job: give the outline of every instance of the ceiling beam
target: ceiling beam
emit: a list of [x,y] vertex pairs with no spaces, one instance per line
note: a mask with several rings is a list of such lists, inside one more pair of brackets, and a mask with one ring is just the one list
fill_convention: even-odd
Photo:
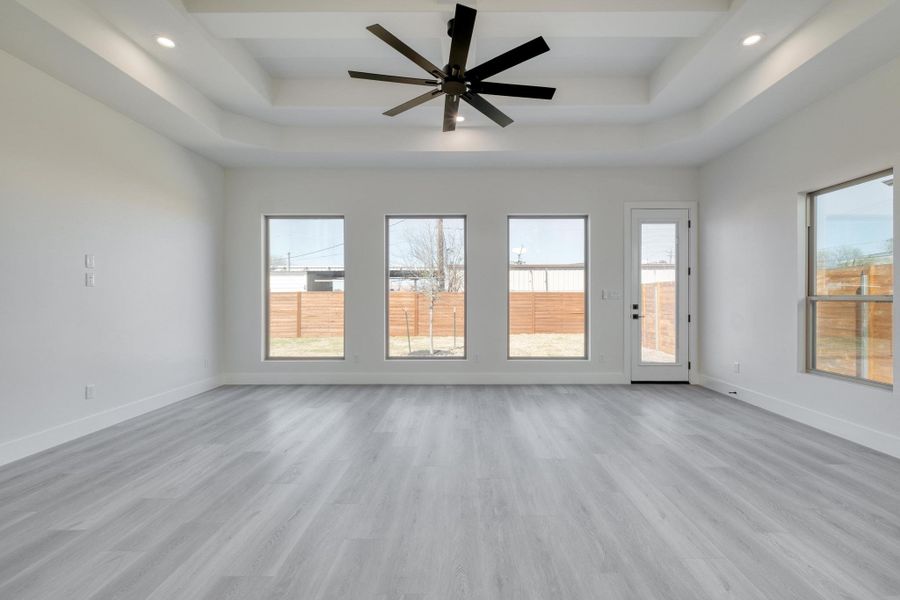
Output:
[[[724,13],[720,11],[565,11],[550,12],[526,11],[486,11],[480,8],[475,35],[482,37],[521,39],[542,35],[548,38],[693,38],[704,34]],[[270,12],[266,11],[220,12],[200,11],[191,14],[213,34],[220,38],[243,39],[353,39],[369,36],[364,27],[379,22],[400,38],[445,35],[446,22],[452,14],[452,6],[448,5],[431,11],[379,12],[367,7],[365,11],[349,12],[322,11],[318,12]]]
[[[720,18],[704,37],[683,43],[661,63],[651,76],[651,94],[656,101],[667,106],[672,114],[695,107],[756,62],[767,52],[779,45],[799,27],[812,18],[832,0],[792,0],[788,4],[781,0],[743,0],[736,3],[728,18]],[[763,46],[746,49],[739,43],[746,35],[762,31],[766,36]],[[871,0],[858,0],[863,4]]]
[[[452,10],[455,2],[451,0],[183,0],[184,5],[189,11],[197,13],[247,13],[270,12],[284,13],[333,12],[427,12]],[[467,4],[481,11],[506,12],[597,12],[602,13],[623,12],[728,12],[733,0],[519,0],[513,4],[506,0],[462,0]]]
[[[222,40],[212,35],[191,17],[176,0],[84,0],[88,5],[99,13],[107,21],[155,58],[209,97],[227,100],[226,105],[234,109],[270,104],[272,82],[269,75],[250,54],[244,45],[234,40]],[[178,48],[175,52],[160,48],[155,41],[155,33],[163,33],[177,41]],[[203,78],[192,78],[195,73],[204,73]],[[35,0],[21,0],[27,3]]]
[[[344,78],[298,79],[275,80],[272,107],[296,109],[320,107],[370,107],[374,110],[380,107],[387,108],[398,101],[419,93],[419,89],[408,86],[374,81],[361,81]],[[585,77],[555,78],[552,83],[558,90],[551,102],[509,97],[490,97],[497,105],[516,106],[549,106],[564,107],[643,106],[649,103],[648,82],[644,77],[620,76],[616,77]],[[524,84],[547,85],[547,81],[523,79],[515,82]]]

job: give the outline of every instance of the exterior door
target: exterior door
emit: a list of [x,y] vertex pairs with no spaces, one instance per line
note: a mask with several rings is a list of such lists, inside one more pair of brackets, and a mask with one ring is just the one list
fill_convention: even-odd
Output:
[[688,382],[689,360],[689,243],[689,209],[631,209],[631,284],[629,305],[631,316],[631,379],[635,382]]

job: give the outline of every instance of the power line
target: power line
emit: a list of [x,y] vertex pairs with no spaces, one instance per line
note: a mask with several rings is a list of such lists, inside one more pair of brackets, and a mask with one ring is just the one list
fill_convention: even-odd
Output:
[[[275,255],[269,255],[273,258],[281,258],[288,259],[301,258],[306,256],[310,256],[329,250],[344,246],[343,242],[337,244],[312,251],[298,254],[291,252]],[[389,223],[389,228],[407,221],[410,219],[403,218]],[[446,228],[450,231],[464,231],[464,228]],[[337,254],[329,255],[330,256],[338,256]],[[329,256],[321,257],[322,258],[326,258]]]

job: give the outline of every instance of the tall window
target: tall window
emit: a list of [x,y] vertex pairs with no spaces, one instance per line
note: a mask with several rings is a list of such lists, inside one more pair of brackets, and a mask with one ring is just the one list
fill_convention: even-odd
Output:
[[387,264],[387,358],[413,358],[448,359],[465,357],[465,320],[466,316],[465,287],[466,282],[465,269],[465,218],[459,216],[439,217],[399,216],[386,218]]
[[344,358],[344,222],[342,217],[266,217],[266,359]]
[[809,195],[809,275],[808,279],[809,333],[808,369],[815,371],[892,386],[893,214],[893,172],[884,172]]
[[508,349],[510,358],[570,358],[583,359],[587,357],[587,284],[586,244],[587,238],[587,217],[510,217],[508,221],[509,275],[508,318]]

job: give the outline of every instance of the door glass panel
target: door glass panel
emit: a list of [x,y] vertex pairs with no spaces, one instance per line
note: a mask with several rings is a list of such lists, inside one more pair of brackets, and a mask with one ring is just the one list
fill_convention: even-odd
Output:
[[640,311],[642,315],[641,324],[641,363],[673,364],[677,362],[677,223],[641,223],[641,271],[640,275],[641,291]]

